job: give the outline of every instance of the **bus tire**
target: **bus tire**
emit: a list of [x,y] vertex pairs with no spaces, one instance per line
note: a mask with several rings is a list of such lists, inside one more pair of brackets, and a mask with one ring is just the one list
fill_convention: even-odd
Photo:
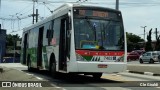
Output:
[[96,79],[100,79],[102,75],[102,73],[93,73],[92,76]]
[[56,63],[52,63],[51,66],[51,71],[50,72],[52,77],[54,78],[58,78],[58,72],[56,70]]
[[28,66],[28,71],[31,72],[33,70],[31,66],[31,64],[30,55],[27,56]]
[[57,75],[58,73],[56,70],[56,64],[55,57],[52,53],[52,55],[50,59],[50,70],[49,71],[51,75],[53,78],[57,78],[59,76]]

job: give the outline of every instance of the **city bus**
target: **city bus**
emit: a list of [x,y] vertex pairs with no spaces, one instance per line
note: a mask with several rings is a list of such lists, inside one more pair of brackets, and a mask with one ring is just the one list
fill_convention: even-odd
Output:
[[127,53],[126,42],[126,35],[124,29],[122,15],[119,10],[112,9],[104,7],[95,6],[91,6],[79,4],[65,4],[54,10],[53,14],[49,17],[29,27],[24,28],[22,38],[22,44],[21,59],[21,63],[28,66],[28,70],[30,71],[34,69],[43,70],[48,70],[53,77],[57,77],[59,73],[71,73],[78,74],[91,75],[95,78],[100,78],[103,73],[115,73],[122,72],[126,70],[126,61],[127,61],[126,57]]

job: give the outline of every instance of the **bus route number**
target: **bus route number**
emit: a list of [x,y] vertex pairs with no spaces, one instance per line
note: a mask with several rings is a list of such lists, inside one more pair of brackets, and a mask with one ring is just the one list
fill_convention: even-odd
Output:
[[105,58],[104,56],[105,60],[116,60],[116,56],[105,56]]

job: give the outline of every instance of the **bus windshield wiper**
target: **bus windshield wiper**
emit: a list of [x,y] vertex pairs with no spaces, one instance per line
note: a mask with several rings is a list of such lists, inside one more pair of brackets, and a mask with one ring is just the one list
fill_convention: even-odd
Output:
[[[106,25],[102,24],[103,28],[101,28],[101,38],[102,46],[101,47],[105,46],[103,44],[104,38],[105,40],[106,28],[107,30],[111,22],[111,21],[110,19]],[[103,32],[105,33],[102,33]]]
[[86,20],[89,26],[92,30],[93,32],[94,30],[95,42],[96,40],[96,26],[94,25],[93,27],[90,20],[87,16],[85,16],[85,20]]

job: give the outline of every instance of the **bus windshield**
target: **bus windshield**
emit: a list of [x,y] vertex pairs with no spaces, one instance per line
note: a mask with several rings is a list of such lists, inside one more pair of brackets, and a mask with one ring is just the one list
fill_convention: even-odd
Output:
[[123,50],[124,48],[124,32],[122,24],[122,20],[107,19],[103,17],[103,18],[99,16],[94,17],[92,16],[79,16],[81,17],[75,15],[74,18],[74,23],[75,41],[75,45],[76,49],[82,49],[105,50]]

